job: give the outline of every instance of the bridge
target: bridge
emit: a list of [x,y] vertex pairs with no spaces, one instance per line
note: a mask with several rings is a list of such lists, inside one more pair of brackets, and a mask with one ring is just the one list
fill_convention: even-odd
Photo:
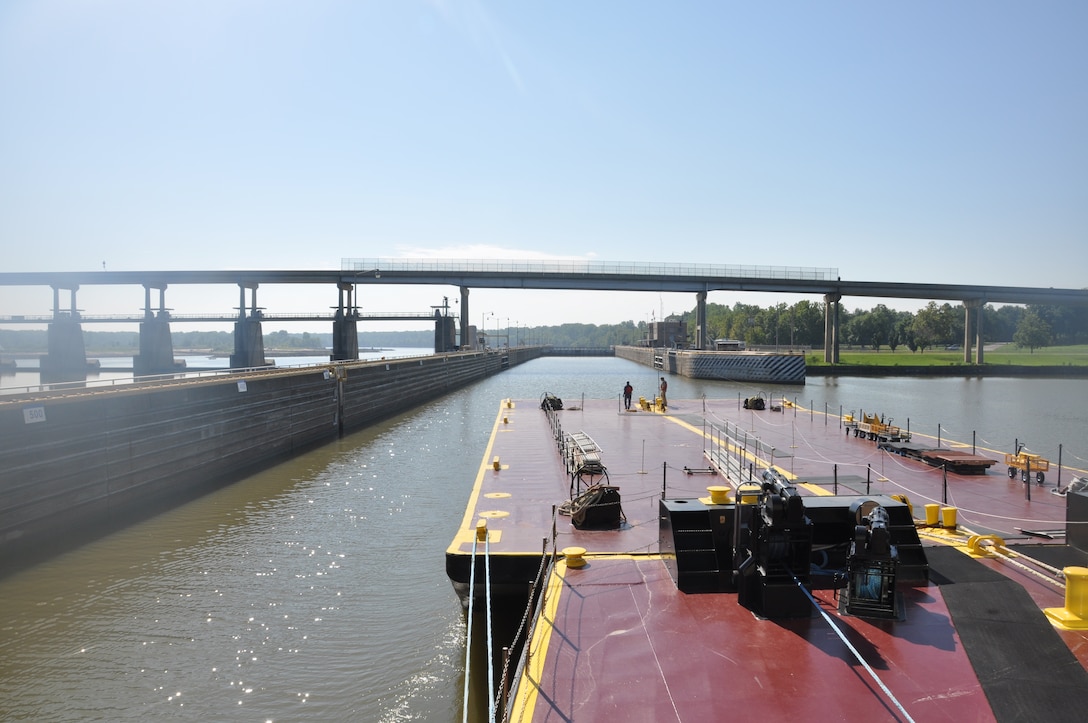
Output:
[[[434,318],[432,313],[422,312],[356,312],[352,313],[355,319],[362,321],[427,321]],[[308,322],[335,321],[337,315],[318,312],[268,313],[261,311],[260,318],[265,321]],[[218,314],[172,314],[168,315],[171,322],[233,323],[239,319],[237,314],[226,315]],[[147,316],[115,315],[91,315],[80,313],[79,320],[84,323],[122,323],[131,324],[143,322]],[[0,315],[0,324],[47,324],[55,320],[56,315]]]
[[[213,318],[234,321],[238,366],[260,366],[264,360],[259,321],[272,318],[257,307],[256,292],[261,284],[330,284],[339,291],[339,302],[332,317],[334,328],[334,359],[349,359],[356,342],[355,322],[359,317],[354,297],[361,286],[384,284],[457,286],[460,291],[460,346],[473,346],[475,329],[469,324],[469,297],[471,288],[566,290],[571,289],[693,293],[696,298],[695,349],[706,347],[706,297],[710,291],[742,291],[822,295],[825,305],[825,361],[838,362],[839,303],[844,296],[959,301],[965,308],[964,360],[969,363],[974,346],[976,364],[983,361],[981,306],[992,302],[1018,304],[1088,305],[1088,290],[958,284],[844,281],[833,268],[691,264],[618,263],[587,261],[526,262],[522,261],[387,259],[383,258],[343,259],[340,270],[268,270],[13,272],[0,273],[0,286],[50,286],[54,292],[54,306],[49,329],[57,328],[58,348],[78,344],[62,327],[77,325],[80,318],[74,296],[81,285],[142,285],[146,293],[145,315],[141,321],[141,355],[145,336],[169,336],[168,321],[176,318],[165,309],[164,294],[169,285],[200,284],[234,284],[240,289],[238,316]],[[436,310],[436,351],[455,348],[453,318]],[[71,292],[71,309],[61,309],[59,293],[62,289]],[[160,301],[157,315],[151,304],[151,290],[159,290]],[[289,319],[315,320],[309,315],[287,315]],[[164,344],[161,340],[150,347],[162,351]]]

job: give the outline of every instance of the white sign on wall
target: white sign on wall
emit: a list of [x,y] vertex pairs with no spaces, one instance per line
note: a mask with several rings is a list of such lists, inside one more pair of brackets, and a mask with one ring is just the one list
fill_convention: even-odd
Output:
[[45,407],[41,406],[36,407],[28,407],[23,409],[25,424],[30,424],[44,422],[46,421]]

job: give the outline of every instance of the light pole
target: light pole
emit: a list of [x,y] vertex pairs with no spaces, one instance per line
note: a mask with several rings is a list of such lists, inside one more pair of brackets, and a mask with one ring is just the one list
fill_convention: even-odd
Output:
[[483,336],[486,341],[486,332],[485,319],[488,317],[494,316],[493,312],[481,312],[481,319],[480,336]]

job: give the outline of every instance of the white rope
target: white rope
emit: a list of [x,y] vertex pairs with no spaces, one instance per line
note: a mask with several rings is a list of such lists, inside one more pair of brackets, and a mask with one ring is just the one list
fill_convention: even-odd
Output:
[[489,723],[495,723],[496,706],[493,655],[493,635],[490,566],[489,543],[490,534],[488,532],[485,538],[485,591],[487,610],[487,652],[488,674],[489,714]]
[[863,658],[857,649],[852,645],[844,634],[803,584],[791,573],[794,581],[844,644],[851,652],[859,663],[869,674],[885,694],[890,701],[902,714],[906,721],[914,723],[914,720],[867,662]]
[[466,642],[466,648],[465,677],[463,697],[463,723],[468,723],[469,707],[469,686],[471,667],[471,652],[473,617],[473,604],[475,576],[476,541],[474,537],[472,544],[473,545],[471,559],[470,580],[468,594],[468,614]]

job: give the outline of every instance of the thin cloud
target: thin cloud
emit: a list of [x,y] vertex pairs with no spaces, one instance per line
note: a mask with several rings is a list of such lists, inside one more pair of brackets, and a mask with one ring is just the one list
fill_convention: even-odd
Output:
[[436,11],[452,28],[468,37],[474,46],[482,53],[492,53],[498,58],[505,73],[521,95],[525,95],[526,89],[522,75],[510,51],[509,32],[478,2],[445,2],[441,0],[432,0],[432,5]]

